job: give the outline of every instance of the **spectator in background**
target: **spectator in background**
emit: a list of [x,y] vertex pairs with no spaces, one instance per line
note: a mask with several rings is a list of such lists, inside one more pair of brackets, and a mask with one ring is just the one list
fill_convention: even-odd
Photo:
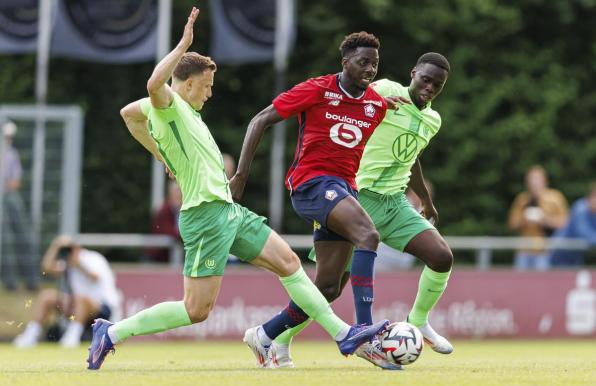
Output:
[[[163,234],[172,236],[181,242],[182,241],[179,230],[178,223],[179,216],[182,203],[182,191],[174,179],[168,182],[168,188],[166,200],[155,214],[152,220],[151,234]],[[164,248],[148,248],[145,253],[151,262],[170,262],[169,251]]]
[[[564,227],[560,229],[555,233],[555,237],[570,238],[574,238],[586,240],[592,247],[596,246],[596,180],[590,184],[588,195],[576,201],[572,206],[569,220]],[[551,257],[551,264],[554,266],[579,266],[584,264],[584,255],[583,251],[560,250],[555,250]]]
[[22,168],[18,151],[13,145],[13,140],[18,127],[11,121],[2,124],[2,133],[4,137],[4,149],[2,163],[4,191],[3,196],[2,251],[0,272],[3,285],[8,290],[15,290],[18,285],[19,275],[23,280],[27,289],[32,291],[37,290],[39,283],[39,273],[38,264],[35,257],[32,236],[24,204],[19,192],[21,186]]
[[47,288],[41,291],[33,307],[33,316],[23,332],[15,338],[13,342],[16,347],[25,348],[35,346],[41,337],[43,325],[56,310],[68,320],[67,328],[59,341],[62,346],[68,348],[76,347],[80,344],[81,336],[85,328],[89,328],[94,318],[110,318],[119,307],[119,296],[116,288],[114,275],[105,257],[97,252],[85,249],[75,243],[69,238],[65,236],[59,236],[53,240],[42,260],[42,268],[44,272],[60,279],[60,289]]
[[[410,269],[414,264],[416,260],[415,256],[392,248],[381,241],[377,250],[377,257],[375,261],[375,271],[386,271]],[[419,212],[422,212],[423,208],[421,200],[411,188],[408,188],[406,192],[406,197],[414,209]],[[423,179],[431,198],[433,198],[433,185],[427,179]]]
[[[517,195],[511,207],[509,215],[509,228],[521,236],[542,238],[551,236],[555,231],[563,226],[567,220],[568,214],[568,204],[562,193],[557,190],[549,188],[546,172],[543,167],[536,165],[527,170],[525,178],[526,190]],[[538,247],[530,250],[522,250],[517,252],[514,258],[514,267],[518,270],[548,270],[550,258],[543,248]]]

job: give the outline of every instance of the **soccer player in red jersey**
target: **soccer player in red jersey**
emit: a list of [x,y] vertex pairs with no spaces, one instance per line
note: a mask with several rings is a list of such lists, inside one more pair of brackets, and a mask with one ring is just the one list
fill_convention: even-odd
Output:
[[[346,270],[354,247],[351,277],[358,324],[372,324],[373,280],[374,259],[379,241],[379,236],[371,219],[358,203],[355,177],[366,142],[384,118],[388,103],[396,109],[395,100],[387,101],[368,86],[377,74],[379,41],[374,35],[364,32],[349,34],[340,45],[342,72],[309,79],[276,97],[270,105],[256,115],[249,124],[239,160],[237,172],[229,184],[235,201],[241,198],[254,154],[265,129],[282,120],[297,116],[299,124],[299,136],[295,156],[285,179],[295,212],[314,224],[314,243],[317,259],[316,285],[330,303],[337,298],[350,275]],[[291,301],[286,308],[264,325],[247,330],[244,341],[255,351],[267,350],[273,339],[289,328],[295,327],[308,319],[307,314]]]

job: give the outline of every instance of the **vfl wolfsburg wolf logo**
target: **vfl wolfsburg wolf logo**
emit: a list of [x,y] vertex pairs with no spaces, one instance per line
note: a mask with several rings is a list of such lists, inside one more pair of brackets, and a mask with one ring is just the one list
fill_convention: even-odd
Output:
[[413,134],[405,133],[398,136],[393,145],[393,152],[394,156],[398,161],[402,163],[406,163],[412,160],[416,156],[417,152],[417,138]]
[[216,264],[214,259],[207,259],[205,262],[205,267],[209,269],[214,269]]

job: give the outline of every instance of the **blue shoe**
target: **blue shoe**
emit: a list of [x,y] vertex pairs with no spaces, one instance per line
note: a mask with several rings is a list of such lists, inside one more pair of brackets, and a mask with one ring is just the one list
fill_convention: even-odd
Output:
[[115,352],[114,346],[108,335],[107,330],[113,323],[103,319],[95,319],[92,329],[93,335],[91,345],[89,348],[88,365],[88,369],[93,370],[97,370],[100,368],[108,353]]
[[369,342],[377,335],[383,332],[389,324],[389,320],[384,320],[369,326],[365,325],[356,325],[351,327],[346,338],[337,343],[341,353],[346,356],[354,353],[359,346],[367,342]]

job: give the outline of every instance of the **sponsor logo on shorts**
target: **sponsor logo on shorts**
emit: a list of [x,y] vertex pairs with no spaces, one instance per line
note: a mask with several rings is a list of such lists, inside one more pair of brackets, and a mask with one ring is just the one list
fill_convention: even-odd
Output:
[[205,267],[209,269],[214,269],[216,265],[214,259],[207,259],[205,262]]
[[325,198],[330,201],[333,201],[338,195],[336,191],[334,190],[327,190],[325,194]]
[[370,118],[374,117],[376,111],[373,105],[371,104],[367,104],[364,108],[364,112],[366,116]]

